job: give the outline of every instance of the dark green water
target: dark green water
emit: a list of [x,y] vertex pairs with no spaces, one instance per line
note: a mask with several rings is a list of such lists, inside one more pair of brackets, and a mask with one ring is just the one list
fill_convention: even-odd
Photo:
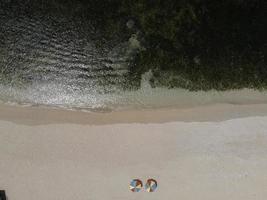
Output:
[[[189,106],[225,102],[235,103],[254,102],[265,102],[265,92],[259,92],[251,90],[242,90],[239,95],[235,92],[218,92],[216,91],[247,88],[254,89],[265,89],[267,84],[266,49],[267,45],[265,25],[267,16],[264,10],[264,1],[228,1],[215,3],[211,1],[176,1],[134,1],[74,1],[2,0],[0,6],[0,101],[5,102],[34,105],[47,105],[77,108],[107,110],[126,108],[149,108],[169,106]],[[248,94],[254,96],[248,98]]]

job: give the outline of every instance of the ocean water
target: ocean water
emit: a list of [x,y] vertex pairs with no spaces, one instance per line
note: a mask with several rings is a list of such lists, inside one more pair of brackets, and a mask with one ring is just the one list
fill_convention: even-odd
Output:
[[140,47],[135,35],[131,36],[127,42],[117,43],[113,41],[101,41],[98,31],[93,23],[88,22],[84,23],[71,18],[61,18],[51,15],[28,15],[24,13],[6,12],[0,8],[0,102],[5,103],[35,106],[38,105],[98,111],[108,111],[124,109],[138,109],[168,107],[189,107],[214,103],[232,103],[236,104],[249,103],[267,103],[267,93],[245,89],[240,91],[234,91],[220,92],[216,91],[202,92],[191,92],[183,89],[151,88],[150,81],[153,75],[151,71],[143,73],[140,88],[132,90],[126,88],[130,83],[129,63],[133,55]]
[[54,16],[36,15],[17,14],[12,12],[6,12],[0,9],[0,99],[3,102],[9,102],[22,104],[43,105],[95,108],[102,107],[112,100],[113,95],[111,94],[120,92],[127,83],[128,79],[128,64],[131,53],[131,42],[119,43],[106,43],[98,47],[101,41],[97,40],[98,32],[90,23],[86,23],[86,27],[80,25],[78,21],[72,20],[65,18],[58,18]]

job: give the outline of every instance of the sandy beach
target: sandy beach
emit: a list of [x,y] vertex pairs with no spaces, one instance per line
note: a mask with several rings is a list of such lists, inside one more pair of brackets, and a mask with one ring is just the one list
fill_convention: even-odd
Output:
[[[267,105],[263,104],[239,105],[219,104],[207,106],[183,109],[170,109],[126,111],[107,113],[88,113],[77,111],[69,111],[32,107],[0,106],[0,189],[5,189],[10,200],[110,200],[153,199],[214,200],[266,200],[267,193]],[[158,189],[153,193],[144,192],[134,193],[129,190],[129,182],[135,178],[139,178],[145,183],[148,178],[155,178],[158,182]]]
[[[0,0],[0,200],[267,200],[267,11],[267,0],[203,1],[197,0],[183,1],[77,0]],[[156,183],[147,188],[147,183]]]

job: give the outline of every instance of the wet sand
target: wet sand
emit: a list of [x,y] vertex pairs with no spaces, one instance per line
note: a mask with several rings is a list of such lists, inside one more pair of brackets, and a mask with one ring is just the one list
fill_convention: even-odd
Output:
[[145,124],[150,123],[161,123],[181,121],[182,122],[213,122],[224,121],[230,119],[241,118],[253,116],[267,116],[267,104],[262,104],[214,104],[203,106],[172,108],[150,109],[127,110],[101,113],[97,112],[88,112],[69,110],[51,108],[47,107],[28,107],[4,105],[0,105],[0,120],[4,120],[13,122],[19,124],[31,125],[60,124],[72,124],[95,125],[116,124],[139,123]]

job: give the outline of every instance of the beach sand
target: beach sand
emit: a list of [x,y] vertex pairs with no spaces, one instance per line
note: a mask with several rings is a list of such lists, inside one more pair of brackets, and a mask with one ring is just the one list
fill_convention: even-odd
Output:
[[[88,113],[77,111],[67,111],[44,108],[21,107],[0,105],[0,190],[5,189],[10,200],[123,200],[146,199],[156,200],[169,199],[194,200],[265,200],[267,196],[267,105],[262,104],[240,105],[217,104],[208,106],[182,109],[171,109],[124,111],[108,113]],[[155,178],[158,182],[158,189],[153,193],[149,193],[143,190],[138,193],[134,193],[129,190],[129,182],[135,178],[139,178],[145,183],[148,178]]]

